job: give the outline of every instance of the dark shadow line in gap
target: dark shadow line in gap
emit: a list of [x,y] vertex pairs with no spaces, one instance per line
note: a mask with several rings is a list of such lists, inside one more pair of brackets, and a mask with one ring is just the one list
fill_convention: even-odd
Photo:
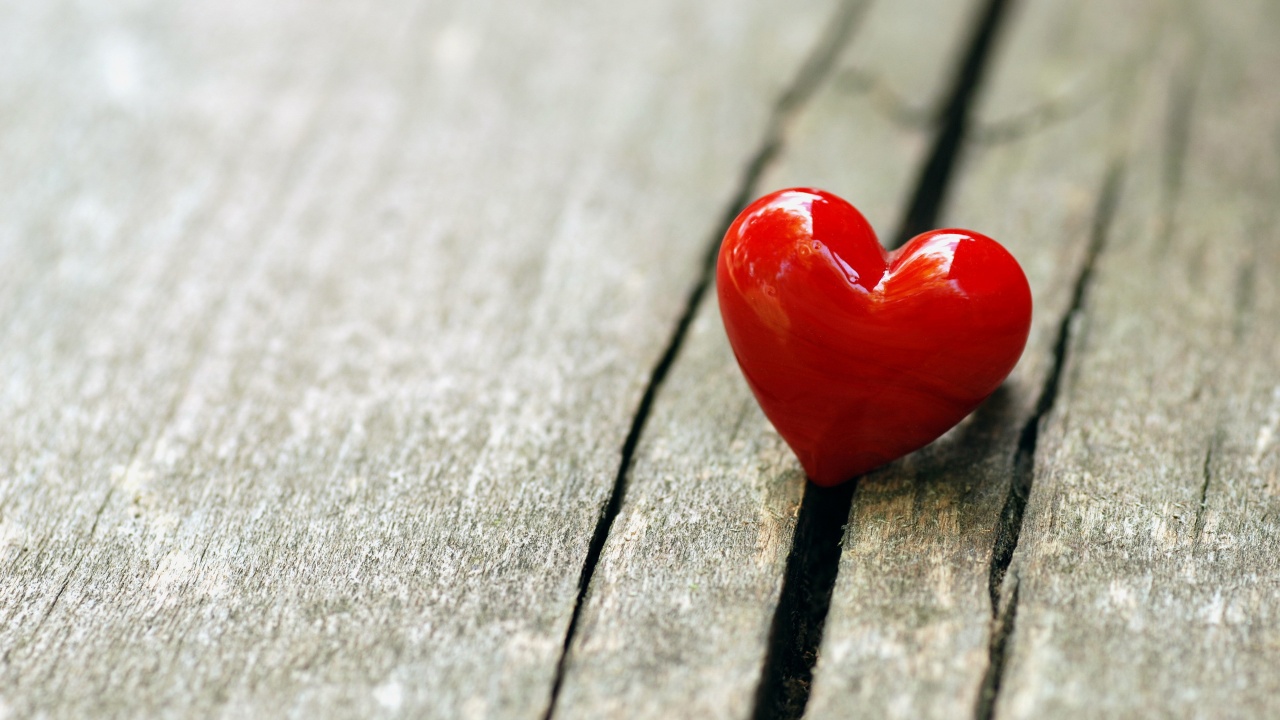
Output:
[[[853,479],[836,488],[821,488],[807,482],[781,591],[770,632],[769,643],[754,711],[755,720],[797,720],[803,716],[809,700],[813,675],[838,572],[842,545],[858,480]],[[989,0],[978,15],[938,124],[929,156],[916,183],[910,205],[890,249],[897,248],[918,233],[933,227],[940,213],[965,135],[971,106],[980,86],[1002,21],[1014,0]]]
[[867,4],[866,0],[844,0],[823,36],[775,103],[762,141],[748,163],[720,221],[717,232],[708,242],[697,279],[686,300],[683,311],[649,379],[622,447],[620,462],[611,492],[594,529],[579,579],[577,595],[558,661],[544,720],[554,718],[565,676],[570,652],[580,624],[589,589],[610,532],[625,499],[628,475],[637,446],[657,395],[679,352],[695,316],[712,282],[715,263],[721,239],[734,219],[751,200],[761,177],[782,150],[789,121],[804,105],[822,84],[854,30]]
[[849,518],[857,482],[852,481],[828,489],[807,482],[798,515],[792,547],[787,560],[782,589],[773,620],[762,680],[757,691],[754,719],[802,718],[810,696],[812,677],[838,572],[843,538]]
[[1083,309],[1099,258],[1107,243],[1118,203],[1124,174],[1124,166],[1116,160],[1109,168],[1098,196],[1086,255],[1075,281],[1070,305],[1060,321],[1053,351],[1052,363],[1033,412],[1023,427],[1015,454],[1013,478],[1001,513],[989,571],[989,592],[992,605],[993,632],[988,651],[988,661],[975,712],[975,720],[990,720],[994,711],[1007,658],[1008,636],[1012,634],[1017,607],[1018,587],[1016,578],[1010,603],[1002,608],[999,599],[1020,538],[1026,509],[1034,481],[1036,452],[1042,424],[1056,404],[1070,348],[1073,322]]
[[977,95],[1003,19],[1008,15],[1015,0],[988,0],[971,35],[969,45],[938,121],[938,130],[929,155],[916,182],[915,191],[900,225],[892,247],[899,247],[916,235],[934,228],[944,205],[952,176],[966,138],[973,102]]
[[975,717],[981,720],[988,720],[992,718],[1003,678],[1009,640],[1015,629],[1020,589],[1016,574],[1011,581],[1010,595],[1008,603],[997,616],[990,636],[988,652],[990,662],[980,687]]

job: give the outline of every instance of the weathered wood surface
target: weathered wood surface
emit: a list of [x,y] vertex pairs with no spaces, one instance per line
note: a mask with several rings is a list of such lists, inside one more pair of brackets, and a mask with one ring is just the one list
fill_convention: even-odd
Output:
[[[1000,391],[954,431],[930,447],[859,481],[816,673],[808,717],[955,717],[977,712],[991,657],[993,605],[1019,518],[1014,510],[1031,469],[1029,426],[1035,426],[1055,370],[1061,325],[1072,308],[1077,283],[1087,268],[1098,212],[1106,212],[1109,170],[1133,90],[1127,79],[1153,28],[1149,21],[1115,23],[1113,2],[1060,3],[1038,0],[1021,4],[1005,22],[941,225],[979,228],[1005,244],[1025,268],[1035,298],[1032,332],[1020,363]],[[1157,3],[1128,2],[1125,9],[1146,20],[1155,20]],[[1042,117],[1059,114],[1043,127]]]
[[794,2],[290,3],[9,3],[2,10],[4,191],[0,207],[0,714],[24,716],[331,716],[540,717],[546,710],[588,543],[609,493],[636,404],[699,272],[700,260],[778,97],[820,37],[835,4]]
[[[737,367],[722,330],[714,294],[705,297],[653,411],[630,472],[625,501],[608,539],[569,662],[556,717],[744,718],[752,716],[803,485],[800,467],[758,408]],[[867,92],[867,76],[904,88],[903,101],[922,108],[940,103],[974,5],[941,0],[854,4],[855,25],[840,58],[811,102],[790,111],[779,155],[751,193],[799,184],[820,186],[854,198],[880,232],[888,235],[903,212],[932,134],[928,126],[895,122],[881,95]],[[914,18],[933,17],[937,22],[924,34]]]
[[[0,520],[0,716],[742,717],[757,713],[762,673],[777,681],[775,627],[805,485],[798,466],[751,400],[721,333],[712,294],[687,307],[726,213],[747,194],[803,183],[849,196],[889,241],[920,186],[974,24],[987,2],[830,0],[736,3],[252,3],[8,4],[0,15]],[[1027,1],[1012,3],[990,55],[940,223],[977,228],[1006,243],[1027,269],[1037,308],[1028,352],[1003,390],[940,443],[858,480],[805,717],[1269,717],[1279,714],[1280,322],[1280,90],[1280,12],[1272,2]],[[637,417],[642,424],[614,521],[601,525]],[[677,351],[646,415],[636,410],[673,335]],[[591,563],[597,526],[608,530],[598,564]],[[584,561],[592,582],[578,608]]]
[[1170,16],[1159,38],[1158,58],[1137,86],[1135,111],[1113,218],[1080,314],[1073,320],[1061,393],[1040,442],[1026,525],[1010,575],[1017,583],[1007,668],[996,717],[1274,717],[1280,714],[1280,342],[1280,234],[1276,204],[1280,194],[1280,45],[1280,7],[1268,2],[1196,2]]

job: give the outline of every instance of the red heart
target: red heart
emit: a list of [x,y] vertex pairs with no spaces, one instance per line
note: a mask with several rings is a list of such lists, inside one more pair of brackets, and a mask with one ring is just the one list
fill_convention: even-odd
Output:
[[746,208],[729,228],[718,255],[717,286],[721,313],[735,357],[764,412],[796,454],[810,478],[818,485],[833,486],[924,446],[954,426],[999,386],[1020,358],[1030,327],[1031,297],[1027,280],[1015,259],[993,239],[967,230],[945,229],[920,234],[896,252],[885,252],[868,222],[852,205],[831,193],[810,189],[787,189],[762,197]]

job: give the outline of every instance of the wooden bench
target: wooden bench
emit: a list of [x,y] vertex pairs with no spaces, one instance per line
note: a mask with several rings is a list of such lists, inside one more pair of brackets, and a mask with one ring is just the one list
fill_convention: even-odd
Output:
[[[433,2],[49,2],[0,8],[0,655],[0,717],[882,718],[1276,717],[1280,712],[1280,10],[1266,0],[857,0]],[[966,422],[932,446],[835,490],[814,489],[754,403],[726,345],[711,287],[710,260],[729,219],[753,196],[789,184],[825,187],[857,203],[888,242],[936,225],[971,227],[1001,240],[1025,266],[1036,300],[1031,341],[1010,381]]]

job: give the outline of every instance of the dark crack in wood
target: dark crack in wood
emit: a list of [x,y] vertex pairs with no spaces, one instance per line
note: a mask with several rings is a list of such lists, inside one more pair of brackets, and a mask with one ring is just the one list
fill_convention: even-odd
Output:
[[808,703],[813,675],[839,566],[843,538],[847,528],[856,482],[851,481],[833,488],[822,488],[808,482],[801,504],[793,544],[787,560],[782,593],[774,616],[764,674],[757,692],[754,716],[757,720],[801,718]]
[[1009,600],[992,621],[992,630],[989,642],[989,655],[991,659],[983,679],[974,716],[976,720],[990,720],[993,716],[995,707],[1004,673],[1009,641],[1015,629],[1020,589],[1020,584],[1015,576],[1011,583]]
[[1096,203],[1090,239],[1083,264],[1075,279],[1071,303],[1060,321],[1054,347],[1051,366],[1031,416],[1023,426],[1015,456],[1014,475],[1002,512],[993,549],[989,580],[989,588],[993,615],[997,614],[1001,587],[1019,540],[1023,517],[1034,478],[1034,462],[1041,424],[1055,406],[1068,353],[1072,321],[1082,310],[1098,259],[1106,244],[1119,195],[1123,172],[1122,166],[1116,163],[1109,170]]
[[1020,539],[1025,511],[1035,479],[1035,456],[1042,424],[1054,408],[1059,393],[1071,343],[1073,321],[1083,311],[1099,258],[1107,243],[1120,194],[1124,171],[1123,165],[1117,161],[1109,168],[1097,200],[1085,258],[1074,284],[1071,302],[1060,322],[1054,346],[1052,363],[1031,416],[1022,429],[1014,463],[1014,474],[1000,517],[989,573],[989,591],[992,605],[993,625],[987,665],[975,714],[976,720],[989,720],[993,713],[1005,667],[1009,636],[1013,631],[1019,587],[1015,576],[1009,602],[1001,605],[1000,600],[1011,564]]
[[1202,468],[1202,483],[1199,491],[1199,495],[1194,518],[1192,537],[1193,546],[1198,547],[1204,529],[1205,517],[1208,501],[1208,493],[1212,478],[1212,465],[1215,448],[1220,443],[1221,433],[1220,429],[1209,444],[1206,450]]
[[752,199],[761,177],[785,146],[790,123],[828,76],[836,60],[851,37],[868,4],[860,0],[848,0],[839,7],[827,30],[776,103],[769,119],[763,139],[749,160],[702,259],[700,272],[686,299],[685,305],[662,354],[650,375],[622,448],[618,470],[608,499],[596,524],[580,574],[576,599],[557,665],[544,718],[550,720],[554,717],[565,676],[570,652],[579,627],[591,584],[613,525],[620,512],[626,493],[628,476],[638,443],[658,393],[678,355],[692,322],[712,283],[715,262],[721,239],[736,216]]
[[974,26],[968,48],[963,56],[946,102],[930,154],[915,185],[915,192],[901,223],[893,247],[900,246],[917,234],[934,228],[944,205],[954,168],[957,164],[970,121],[971,108],[978,93],[1003,20],[1015,4],[1015,0],[989,0]]
[[[857,479],[852,479],[840,487],[823,489],[809,483],[803,498],[793,546],[788,558],[781,595],[774,617],[765,665],[757,695],[754,717],[758,720],[774,719],[795,720],[803,716],[808,701],[834,585],[839,572],[840,548],[847,526]],[[969,112],[980,85],[1001,21],[1013,3],[1009,0],[990,0],[980,12],[952,84],[931,150],[916,184],[909,208],[890,248],[899,247],[912,236],[936,223],[966,130]]]

